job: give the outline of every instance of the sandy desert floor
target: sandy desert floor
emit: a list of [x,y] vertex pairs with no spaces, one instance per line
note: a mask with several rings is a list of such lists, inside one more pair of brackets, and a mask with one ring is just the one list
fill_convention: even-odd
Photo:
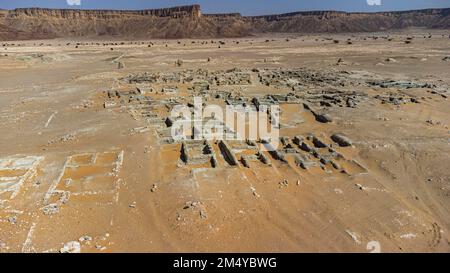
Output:
[[[375,243],[384,252],[450,252],[450,242],[450,31],[411,29],[402,32],[305,36],[291,35],[214,40],[168,40],[136,41],[60,40],[1,42],[0,48],[0,252],[51,252],[70,251],[99,252],[370,252]],[[223,97],[210,95],[224,93],[246,101],[269,94],[290,95],[296,97],[293,103],[281,103],[281,134],[289,139],[285,161],[266,153],[272,164],[265,164],[251,156],[249,166],[228,164],[215,141],[210,143],[217,160],[215,169],[208,164],[186,164],[180,155],[181,143],[168,143],[164,121],[174,102],[188,104],[196,92],[194,81],[173,79],[179,77],[197,76],[198,68],[223,78],[247,75],[251,81],[213,84],[202,95],[217,104],[226,102]],[[130,79],[145,72],[162,76],[154,82],[134,82]],[[241,142],[232,149],[238,159],[246,153],[254,156],[255,151]],[[330,137],[337,133],[347,136],[352,141],[352,146],[340,147]],[[332,118],[328,123],[318,122],[307,104]],[[315,151],[307,152],[292,141],[296,135],[305,137],[303,143]],[[338,155],[339,166],[334,165],[321,156],[332,151]],[[311,165],[306,168],[299,167],[295,155],[307,156]],[[288,72],[274,78],[270,76],[280,72],[301,71],[291,78]],[[192,144],[192,152],[202,153],[202,145]],[[136,95],[136,87],[153,91]],[[313,135],[325,144],[315,143]]]

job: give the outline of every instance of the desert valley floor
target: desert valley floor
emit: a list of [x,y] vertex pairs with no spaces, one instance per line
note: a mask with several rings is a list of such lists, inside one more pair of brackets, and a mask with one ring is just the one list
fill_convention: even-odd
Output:
[[[0,252],[229,252],[370,252],[375,241],[383,252],[450,252],[450,30],[409,29],[401,32],[311,35],[278,35],[233,39],[197,40],[193,39],[137,41],[57,40],[1,42],[0,51]],[[189,105],[194,96],[201,96],[207,103],[256,105],[265,103],[281,105],[281,145],[275,153],[259,151],[247,141],[229,142],[226,148],[238,162],[229,159],[218,141],[173,141],[170,136],[169,111],[177,104]]]

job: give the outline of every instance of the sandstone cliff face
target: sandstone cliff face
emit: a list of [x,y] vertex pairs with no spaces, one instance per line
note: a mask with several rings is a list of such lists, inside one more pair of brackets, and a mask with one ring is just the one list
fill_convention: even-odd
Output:
[[[146,37],[155,38],[171,38],[198,37],[203,35],[198,29],[201,16],[200,6],[194,5],[163,9],[131,11],[101,10],[60,10],[35,8],[19,9],[10,11],[1,19],[0,23],[18,31],[31,32],[41,35],[52,37],[74,37],[113,36],[142,38]],[[215,33],[211,33],[207,36],[215,36],[220,35]]]
[[202,15],[200,6],[194,5],[162,9],[131,11],[105,10],[63,10],[32,8],[9,10],[0,10],[0,40],[66,37],[117,37],[133,39],[138,38],[202,38],[241,37],[261,32],[293,33],[350,32],[356,32],[377,31],[409,27],[450,28],[450,9],[434,9],[415,11],[372,13],[350,13],[331,11],[298,12],[276,15],[245,17],[237,13]]
[[251,17],[247,18],[249,22],[257,31],[270,32],[281,32],[320,33],[329,32],[333,33],[344,32],[362,32],[379,31],[393,29],[400,29],[408,27],[445,28],[450,28],[448,21],[450,17],[450,9],[430,9],[428,10],[393,12],[367,13],[351,13],[331,11],[301,12],[277,15]]
[[137,10],[136,11],[130,10],[88,10],[66,9],[54,9],[32,8],[20,8],[8,12],[8,16],[11,18],[18,18],[25,16],[43,18],[49,18],[72,19],[81,18],[79,19],[90,18],[105,19],[122,17],[137,16],[174,17],[172,18],[185,17],[195,17],[197,18],[201,16],[200,5],[192,5],[190,6],[183,6],[159,9]]

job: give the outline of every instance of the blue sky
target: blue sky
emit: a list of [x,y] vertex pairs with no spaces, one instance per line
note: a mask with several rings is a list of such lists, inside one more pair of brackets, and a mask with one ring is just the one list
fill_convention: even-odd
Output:
[[[428,8],[450,8],[450,0],[309,0],[207,0],[198,0],[194,1],[182,0],[0,0],[0,9],[13,9],[19,7],[36,7],[59,8],[103,9],[137,9],[156,8],[192,4],[200,4],[204,13],[216,13],[239,12],[245,15],[257,15],[281,13],[306,10],[331,10],[354,11],[365,11],[370,12],[374,11],[399,10],[419,9]],[[81,1],[81,6],[71,6],[66,3],[72,1]],[[381,5],[368,5],[368,2],[377,2],[381,1]]]

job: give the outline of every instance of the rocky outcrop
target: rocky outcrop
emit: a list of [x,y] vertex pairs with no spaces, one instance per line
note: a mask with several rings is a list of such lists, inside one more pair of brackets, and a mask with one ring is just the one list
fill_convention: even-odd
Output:
[[238,13],[202,15],[200,5],[191,5],[171,8],[147,10],[89,10],[26,8],[11,10],[0,10],[0,40],[82,37],[101,38],[116,37],[134,39],[157,38],[204,38],[241,37],[259,33],[325,33],[378,31],[411,27],[440,28],[450,28],[450,9],[432,9],[413,11],[370,13],[350,13],[335,11],[298,12],[276,15],[245,17]]
[[394,29],[400,29],[410,27],[441,28],[449,28],[450,9],[427,9],[425,10],[390,12],[368,13],[351,13],[335,11],[325,11],[299,12],[276,15],[249,17],[247,19],[256,31],[272,32],[303,33],[327,33],[350,32],[363,32],[380,31]]
[[192,5],[190,6],[183,6],[168,8],[157,9],[137,10],[90,10],[68,9],[55,9],[33,8],[21,8],[13,10],[8,13],[8,17],[12,18],[25,16],[47,18],[75,19],[80,18],[88,19],[90,18],[105,19],[132,16],[144,16],[167,17],[177,18],[182,17],[191,17],[199,18],[201,15],[201,10],[199,5]]
[[63,10],[32,8],[7,11],[0,20],[0,24],[10,28],[0,28],[0,32],[4,29],[0,39],[27,39],[23,35],[15,37],[14,32],[30,33],[30,40],[36,36],[49,38],[60,37],[64,38],[71,37],[107,38],[112,37],[118,37],[128,39],[165,38],[199,38],[222,37],[240,37],[249,35],[249,30],[243,23],[226,16],[219,20],[214,17],[203,17],[199,5],[193,5],[163,9],[131,11],[109,10]]
[[6,25],[0,23],[0,41],[3,40],[3,41],[12,40],[18,40],[39,39],[45,39],[56,38],[56,35],[51,34],[47,33],[39,33],[23,30],[19,30]]

